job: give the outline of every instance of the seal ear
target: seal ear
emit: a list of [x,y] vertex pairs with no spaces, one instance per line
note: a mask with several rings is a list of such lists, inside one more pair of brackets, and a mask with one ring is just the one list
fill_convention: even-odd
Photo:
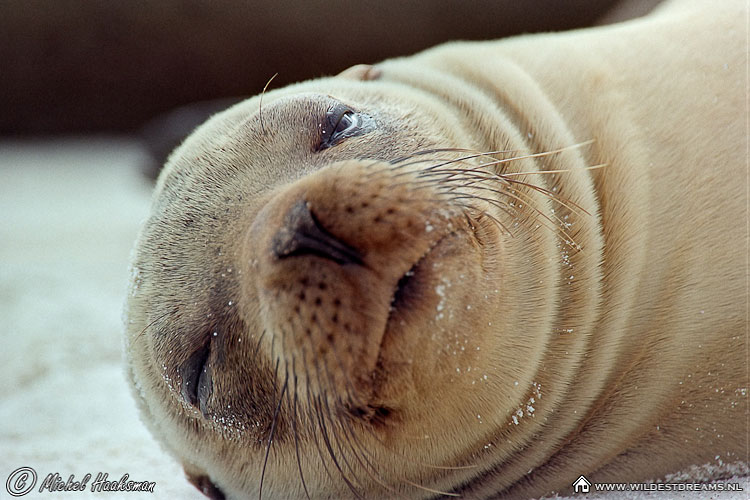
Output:
[[378,79],[381,75],[382,71],[375,66],[366,64],[357,64],[343,71],[336,76],[339,77],[363,81],[368,81]]
[[207,475],[201,474],[194,474],[185,470],[186,476],[189,482],[195,486],[198,490],[211,500],[225,500],[225,495],[210,479]]

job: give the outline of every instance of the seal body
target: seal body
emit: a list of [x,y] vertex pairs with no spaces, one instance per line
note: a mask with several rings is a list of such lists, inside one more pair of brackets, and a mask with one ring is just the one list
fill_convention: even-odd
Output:
[[126,339],[128,370],[145,421],[201,490],[214,497],[320,498],[405,496],[526,497],[568,491],[580,474],[597,483],[659,479],[696,465],[727,464],[747,472],[747,291],[746,162],[747,138],[743,115],[746,57],[742,2],[730,2],[721,11],[701,3],[666,6],[647,18],[609,27],[483,43],[452,43],[417,55],[266,93],[222,112],[197,130],[172,156],[157,185],[152,208],[135,250]]

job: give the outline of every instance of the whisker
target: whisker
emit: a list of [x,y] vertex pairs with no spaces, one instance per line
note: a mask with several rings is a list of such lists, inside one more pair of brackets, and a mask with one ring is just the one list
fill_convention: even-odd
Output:
[[[324,416],[322,412],[322,405],[320,402],[320,398],[327,398],[327,391],[323,388],[323,384],[321,378],[321,372],[319,364],[315,365],[318,382],[319,392],[317,396],[313,397],[310,403],[311,407],[315,409],[314,413],[320,430],[322,439],[328,452],[328,455],[331,459],[339,473],[341,478],[357,498],[361,498],[361,495],[357,492],[356,488],[347,477],[337,459],[330,442]],[[327,369],[327,365],[323,358],[324,369],[330,378],[330,374]],[[313,352],[315,351],[311,337],[307,337],[310,341]],[[308,399],[310,399],[310,393],[308,393]],[[333,479],[329,472],[329,478]]]
[[[461,496],[459,495],[429,488],[409,480],[402,478],[400,480],[409,485],[419,489],[433,493],[450,496]],[[411,463],[427,467],[431,467],[444,470],[456,470],[473,468],[476,466],[451,467],[432,466],[428,464],[423,464],[416,461],[408,460]],[[368,453],[366,449],[358,439],[354,431],[350,426],[351,432],[351,436],[355,441],[359,449],[363,450],[363,455]],[[397,494],[399,493],[392,488],[385,485],[380,481],[376,480],[380,485],[392,492]],[[393,451],[385,447],[380,439],[378,439],[383,448],[407,461],[406,457],[401,457]],[[371,465],[374,472],[379,475],[375,467]],[[373,436],[374,434],[370,428],[370,432]]]
[[[479,190],[490,192],[515,199],[520,203],[525,203],[533,208],[540,215],[555,223],[551,219],[535,206],[535,202],[525,194],[519,191],[501,190],[480,184],[486,181],[493,180],[506,180],[501,178],[496,178],[494,174],[478,172],[472,172],[461,170],[454,170],[449,177],[438,179],[442,182],[431,180],[414,181],[414,184],[419,184],[415,190],[426,188],[435,188],[439,192],[449,196],[457,190],[469,187]],[[516,180],[508,180],[504,182],[509,186],[515,184],[524,185],[541,193],[574,212],[590,213],[575,203],[549,190]],[[553,215],[561,227],[566,225],[557,215]],[[469,199],[470,194],[465,193]],[[430,175],[437,176],[434,172]],[[460,186],[455,184],[460,181]],[[508,213],[512,216],[518,215]],[[521,199],[522,195],[526,200]],[[486,202],[489,199],[483,198]]]
[[[334,419],[328,402],[328,398],[323,398],[323,406],[326,411],[324,418],[327,414],[331,427],[331,434],[335,439],[335,443],[341,456],[341,460],[352,475],[355,482],[356,480],[356,473],[347,459],[340,442],[338,434],[335,432],[338,419]],[[329,381],[330,386],[335,388],[336,386],[335,381],[328,367],[328,365],[325,359],[323,359],[323,365],[324,371]],[[344,370],[343,365],[341,365],[342,372]],[[335,346],[331,345],[332,349]]]
[[[311,377],[307,365],[304,346],[301,346],[303,358],[303,366],[305,371],[306,383],[306,392],[308,407],[308,416],[312,423],[318,423],[318,419],[316,415],[316,409],[313,403],[312,392],[310,386]],[[325,456],[319,442],[317,432],[311,432],[310,434],[315,444],[318,454],[327,476],[332,484],[334,481],[333,475],[331,472],[326,462]]]
[[[284,394],[287,388],[288,378],[288,374],[287,374],[279,399],[279,401],[274,412],[265,453],[260,482],[259,489],[258,499],[261,500],[264,480],[268,460],[276,428],[278,422],[278,418],[283,399]],[[277,367],[278,369],[278,362]]]
[[518,153],[518,150],[501,150],[484,152],[463,148],[438,148],[434,149],[431,149],[419,151],[409,156],[406,156],[391,162],[394,166],[394,170],[403,168],[410,165],[424,163],[430,161],[429,159],[425,160],[420,160],[410,163],[400,163],[419,155],[449,152],[469,153],[471,154],[453,159],[440,159],[436,161],[444,161],[448,164],[465,161],[479,157],[486,156],[495,159],[493,155],[499,154]]
[[[420,183],[451,182],[458,180],[470,179],[474,181],[473,183],[496,180],[507,185],[516,184],[525,186],[535,190],[541,193],[565,207],[574,212],[582,212],[589,216],[591,214],[579,205],[567,198],[555,192],[537,185],[509,178],[513,174],[507,173],[496,173],[483,171],[477,168],[470,169],[448,169],[419,175],[419,177],[426,177],[426,179],[414,182]],[[553,171],[541,171],[537,173],[547,173]],[[437,181],[430,178],[431,177],[437,177]],[[443,172],[451,174],[443,176]],[[565,170],[561,170],[558,172],[565,172]]]
[[[480,183],[495,178],[480,172],[470,172],[461,170],[451,171],[452,181],[438,184],[438,191],[453,195],[453,199],[462,199],[475,197],[492,204],[502,209],[512,217],[518,214],[511,214],[501,205],[488,198],[460,191],[460,196],[454,196],[458,191],[455,185],[455,181],[461,181],[460,189],[468,187],[481,191],[485,191],[517,200],[521,204],[525,203],[538,215],[547,220],[552,225],[551,230],[559,232],[566,238],[574,243],[573,247],[580,248],[564,228],[567,224],[554,213],[551,217],[536,207],[534,200],[521,191],[496,189]],[[507,180],[508,184],[517,184],[534,190],[552,199],[573,212],[580,211],[588,215],[590,213],[577,204],[545,188],[515,179]]]
[[278,74],[277,72],[267,81],[260,95],[259,102],[259,120],[262,134],[264,135],[266,134],[264,126],[262,111],[262,103],[264,95],[268,87],[273,80]]
[[[475,212],[482,216],[488,217],[499,229],[510,237],[514,237],[514,234],[497,218],[488,212],[483,210],[480,210],[473,206],[459,201],[458,197],[449,200],[453,203],[461,207],[464,211],[464,215],[471,221],[473,220],[468,214],[467,212]],[[507,208],[500,206],[497,207],[509,214]],[[473,222],[470,222],[472,229],[474,226]],[[466,198],[472,198],[471,196],[467,195]]]
[[[514,191],[504,191],[491,188],[487,186],[477,185],[479,186],[473,185],[472,188],[482,191],[487,191],[501,196],[505,196],[517,201],[519,204],[519,210],[524,203],[538,214],[546,219],[554,225],[556,221],[559,226],[565,226],[565,223],[555,213],[550,217],[544,213],[534,205],[535,201],[526,194],[520,191],[512,192]],[[513,204],[508,205],[515,208]]]
[[477,467],[476,465],[458,466],[444,466],[426,463],[410,459],[395,451],[389,448],[386,444],[371,428],[364,427],[368,434],[380,444],[382,448],[397,458],[409,464],[415,464],[423,467],[440,470],[464,470],[473,469]]
[[[503,211],[512,217],[518,217],[518,215],[511,212],[507,205],[497,200],[473,194],[469,194],[457,193],[451,199],[451,201],[466,199],[480,200],[490,204]],[[481,213],[489,217],[498,224],[503,231],[512,237],[514,236],[511,230],[506,227],[505,225],[492,215],[485,211],[478,211]]]
[[434,494],[446,496],[456,497],[460,497],[461,495],[456,493],[448,492],[427,487],[411,481],[406,479],[403,479],[404,482],[414,487]]
[[609,165],[606,163],[599,164],[585,167],[567,169],[545,170],[538,171],[516,172],[508,172],[501,174],[505,177],[508,177],[524,175],[541,175],[545,174],[568,173],[578,171],[593,170],[603,168]]
[[347,442],[352,450],[353,454],[370,478],[382,487],[392,493],[400,496],[397,490],[385,483],[377,468],[367,456],[369,454],[366,448],[360,444],[352,425],[348,418],[339,418],[343,428],[348,437]]
[[509,179],[510,183],[521,185],[537,191],[553,199],[573,212],[582,212],[587,215],[591,215],[588,211],[573,201],[547,189],[533,184],[513,179]]
[[[445,194],[451,202],[458,200],[467,199],[471,200],[472,199],[484,201],[492,205],[506,213],[509,216],[513,218],[518,218],[520,215],[514,207],[506,202],[492,198],[485,197],[474,193],[467,193],[457,189],[455,189]],[[482,213],[486,213],[486,211],[482,211]],[[468,207],[468,204],[464,205]]]
[[253,352],[253,358],[257,360],[258,353],[260,349],[262,341],[266,333],[266,330],[264,329],[259,337]]
[[474,218],[469,215],[470,212],[475,212],[479,216],[484,217],[488,217],[501,231],[505,233],[512,238],[516,236],[498,219],[491,214],[485,211],[476,209],[476,208],[462,202],[456,204],[461,207],[464,212],[464,216],[468,219],[467,221],[470,227],[473,229],[475,225],[474,222]]
[[363,498],[359,493],[356,488],[347,477],[337,459],[328,437],[328,433],[322,413],[322,406],[319,400],[323,397],[327,397],[325,390],[323,393],[315,398],[319,427],[321,431],[321,436],[331,458],[333,462],[340,474],[341,478],[357,498]]
[[[533,211],[551,224],[551,227],[547,225],[544,221],[539,221],[536,217],[534,220],[543,224],[555,234],[560,233],[558,236],[561,241],[569,242],[573,248],[580,249],[580,245],[577,244],[572,236],[565,230],[561,227],[556,227],[554,221],[547,215],[542,212],[532,204],[527,202],[527,204]],[[458,198],[476,198],[492,204],[499,208],[504,209],[502,205],[498,205],[499,202],[490,198],[482,197],[472,194],[464,194]],[[561,225],[562,221],[555,215],[554,217],[558,219]],[[514,198],[522,202],[519,198],[515,197]]]
[[[434,157],[430,158],[425,158],[402,164],[391,167],[388,171],[393,177],[399,177],[411,174],[412,170],[404,171],[399,171],[405,168],[414,165],[422,165],[420,164],[434,165],[437,161],[441,165],[450,163],[454,160],[451,158],[447,158]],[[372,172],[367,175],[374,176],[376,172]]]
[[135,336],[134,340],[139,340],[141,336],[145,334],[145,332],[158,322],[168,315],[177,313],[180,308],[176,307],[172,311],[168,311],[163,314],[159,316],[149,323]]
[[519,160],[537,158],[541,158],[561,153],[567,151],[583,147],[594,143],[594,139],[590,140],[568,146],[542,152],[526,154],[503,159],[484,164],[481,166],[486,167],[493,166],[507,163]]
[[292,355],[292,373],[294,388],[294,392],[293,401],[289,401],[290,397],[291,397],[289,391],[287,391],[287,403],[292,409],[292,424],[295,447],[295,451],[300,478],[305,495],[308,500],[311,499],[304,477],[299,447],[299,437],[297,425],[297,419],[299,418],[298,407],[298,394],[297,390],[298,384],[298,379],[296,373],[295,359]]
[[[500,159],[495,159],[492,155],[504,153],[517,153],[519,150],[501,150],[482,153],[483,152],[474,152],[458,148],[454,149],[447,148],[439,151],[443,151],[472,152],[473,154],[450,160],[445,160],[441,163],[429,167],[424,170],[434,170],[453,163],[457,163],[483,156],[487,156],[493,158],[493,162],[483,163],[481,167],[488,167],[507,163],[518,160],[545,157],[592,144],[594,139],[555,149],[537,153],[531,153]],[[394,169],[400,169],[410,165],[424,163],[424,161],[414,161],[416,162],[397,165]],[[425,150],[428,151],[437,151],[435,150]],[[419,152],[413,155],[420,154]]]
[[357,474],[349,462],[343,449],[336,428],[336,424],[340,424],[339,418],[334,418],[329,405],[327,397],[323,399],[323,404],[330,423],[331,435],[334,439],[335,443],[340,455],[342,461],[351,474],[353,483],[356,482],[358,487],[362,487],[361,482],[357,479]]

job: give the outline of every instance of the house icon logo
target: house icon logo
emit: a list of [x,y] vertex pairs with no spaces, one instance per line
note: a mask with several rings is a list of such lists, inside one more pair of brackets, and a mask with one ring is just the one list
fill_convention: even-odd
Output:
[[572,483],[575,493],[589,493],[591,484],[591,483],[582,475]]

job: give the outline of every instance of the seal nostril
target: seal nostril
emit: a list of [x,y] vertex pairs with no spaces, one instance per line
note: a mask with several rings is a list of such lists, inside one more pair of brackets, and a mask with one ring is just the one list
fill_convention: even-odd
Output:
[[296,256],[313,255],[331,260],[339,264],[355,264],[362,265],[363,261],[357,250],[347,245],[328,232],[321,226],[312,213],[307,202],[299,200],[286,215],[285,224],[276,234],[272,243],[272,250],[279,259]]

